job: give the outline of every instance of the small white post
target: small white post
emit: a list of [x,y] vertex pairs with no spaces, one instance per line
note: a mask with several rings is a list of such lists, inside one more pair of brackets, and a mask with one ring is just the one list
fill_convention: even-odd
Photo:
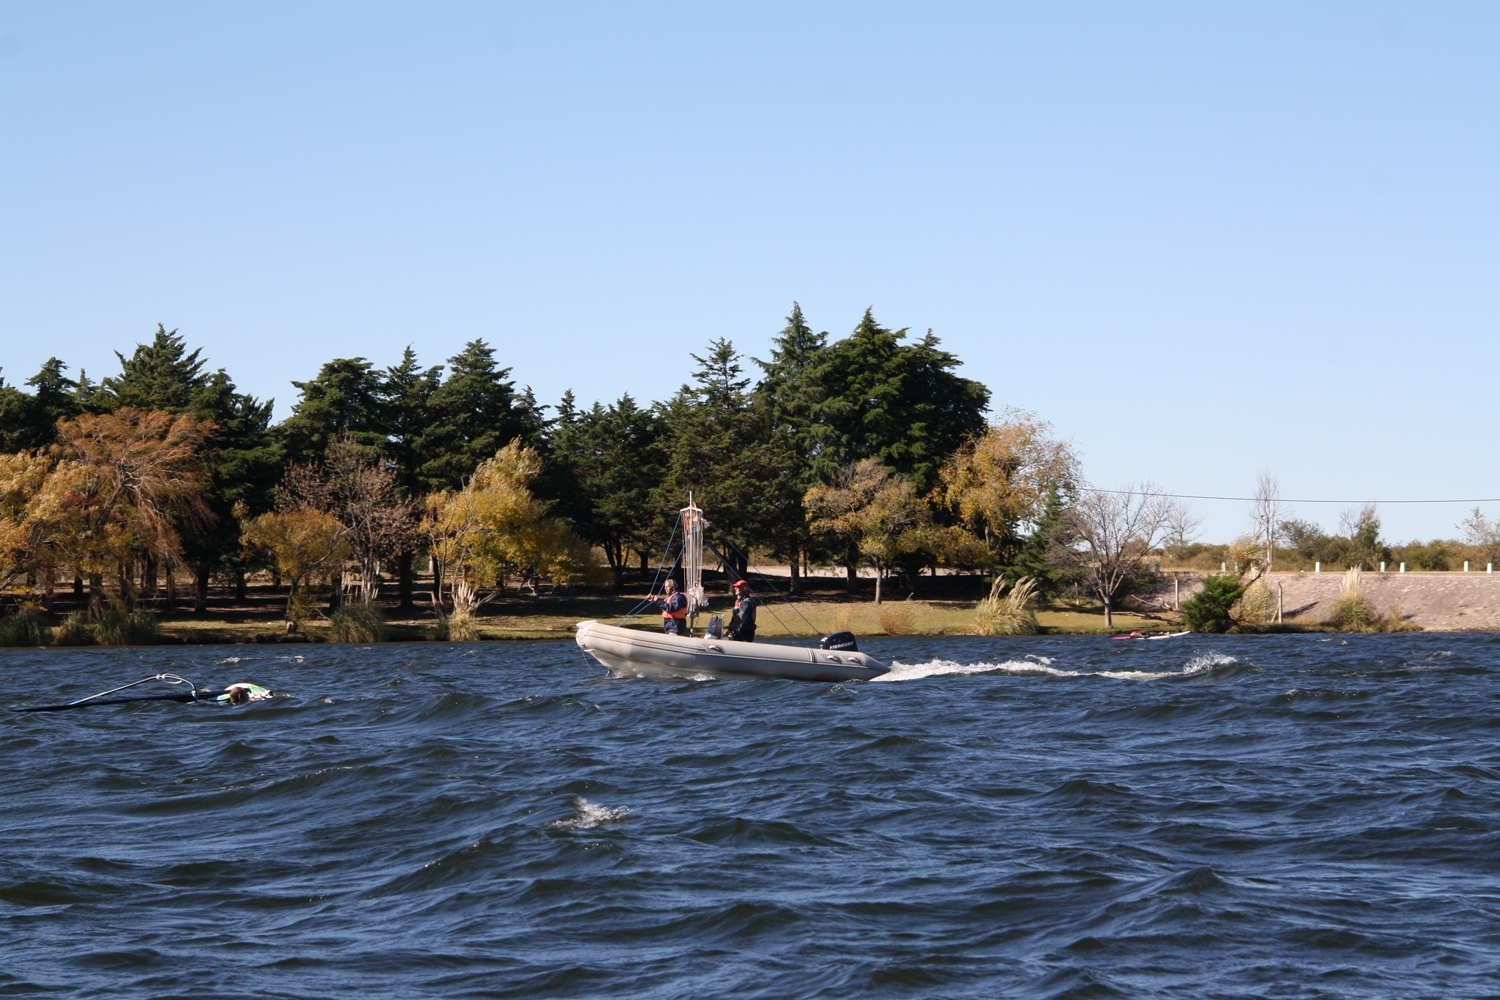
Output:
[[1321,561],[1315,561],[1315,573],[1321,573]]
[[1385,574],[1387,565],[1385,561],[1381,561],[1379,571]]
[[1180,579],[1178,575],[1174,573],[1174,601],[1173,606],[1174,610],[1180,610]]
[[1221,573],[1227,573],[1227,562],[1221,562]]
[[1404,561],[1399,564],[1399,572],[1403,574],[1406,573],[1406,564]]
[[1464,565],[1463,572],[1469,572],[1469,560],[1465,560]]
[[1284,601],[1284,588],[1283,583],[1278,582],[1278,596],[1277,619],[1278,624],[1282,623],[1283,619]]
[[1493,563],[1487,563],[1487,574],[1493,574]]

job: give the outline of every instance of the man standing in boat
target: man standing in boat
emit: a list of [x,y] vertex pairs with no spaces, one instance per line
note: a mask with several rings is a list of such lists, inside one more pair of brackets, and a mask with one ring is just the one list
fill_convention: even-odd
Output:
[[744,642],[753,642],[756,629],[756,600],[750,593],[748,581],[739,578],[733,585],[735,600],[733,614],[726,634],[726,638]]
[[663,629],[665,634],[687,636],[686,620],[688,613],[687,597],[678,591],[674,580],[669,577],[664,584],[664,596],[655,600],[662,605]]

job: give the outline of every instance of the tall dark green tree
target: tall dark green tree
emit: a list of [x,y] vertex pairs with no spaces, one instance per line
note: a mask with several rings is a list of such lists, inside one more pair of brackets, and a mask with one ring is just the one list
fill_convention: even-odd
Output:
[[817,376],[827,347],[827,332],[815,333],[805,320],[799,303],[794,303],[785,328],[774,338],[769,361],[756,360],[764,374],[755,391],[758,405],[763,409],[769,430],[769,443],[788,470],[795,499],[783,507],[784,517],[770,547],[772,554],[787,561],[790,571],[790,588],[794,595],[801,593],[800,561],[814,544],[802,504],[802,495],[818,481],[820,431],[817,424],[821,384]]
[[[661,482],[653,493],[653,506],[660,512],[674,511],[685,503],[690,491],[711,520],[744,547],[768,548],[776,543],[776,535],[801,497],[788,463],[771,442],[768,420],[743,374],[741,359],[730,341],[721,338],[711,342],[706,356],[691,355],[698,366],[692,380],[660,407],[665,427],[665,466]],[[743,572],[744,560],[726,552],[739,563]]]
[[422,468],[423,479],[433,488],[459,488],[480,462],[491,457],[513,439],[519,438],[523,444],[544,449],[546,421],[529,388],[518,393],[509,377],[510,369],[497,366],[493,349],[480,339],[467,343],[463,351],[448,360],[448,374],[430,398],[434,418],[424,439],[430,456]]
[[850,463],[864,457],[875,457],[886,467],[915,481],[923,492],[931,488],[941,463],[970,435],[983,432],[990,393],[982,383],[953,374],[961,363],[956,356],[939,348],[939,340],[930,332],[914,343],[904,343],[908,330],[891,331],[879,325],[869,308],[852,334],[820,351],[815,371],[807,376],[813,385],[817,470],[826,480]]
[[277,427],[277,435],[289,460],[299,462],[320,461],[331,442],[346,435],[360,446],[385,449],[387,433],[381,374],[363,357],[333,360],[323,365],[315,378],[305,382],[291,382],[301,394],[290,416]]
[[571,392],[565,393],[551,430],[552,462],[566,478],[565,495],[552,510],[568,519],[580,536],[601,548],[619,586],[631,550],[644,553],[652,544],[652,529],[660,522],[651,494],[661,477],[661,421],[655,412],[639,407],[628,393],[607,408],[596,402],[589,411],[578,410]]
[[[418,499],[427,491],[428,485],[422,470],[430,458],[428,447],[435,418],[432,400],[441,383],[442,366],[422,368],[413,349],[408,345],[399,363],[386,369],[380,383],[379,394],[387,437],[386,454],[393,464],[399,489],[406,498]],[[401,610],[410,610],[413,606],[414,571],[413,566],[416,553],[410,544],[395,556]]]
[[67,365],[55,358],[49,358],[36,375],[25,381],[33,390],[30,394],[0,381],[0,451],[14,452],[45,447],[56,441],[56,421],[77,416],[82,409],[77,393],[79,383],[65,376]]

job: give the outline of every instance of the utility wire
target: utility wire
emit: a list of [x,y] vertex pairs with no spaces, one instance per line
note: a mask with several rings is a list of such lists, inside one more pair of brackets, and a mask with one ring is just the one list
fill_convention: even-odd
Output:
[[[1295,504],[1342,504],[1346,505],[1367,504],[1469,504],[1500,503],[1500,498],[1456,499],[1341,500],[1335,499],[1299,499],[1276,497],[1271,499],[1278,503]],[[1152,490],[1122,490],[1082,487],[1080,492],[1088,492],[1121,495],[1161,496],[1173,498],[1222,501],[1253,502],[1268,498],[1227,496],[1181,494]]]

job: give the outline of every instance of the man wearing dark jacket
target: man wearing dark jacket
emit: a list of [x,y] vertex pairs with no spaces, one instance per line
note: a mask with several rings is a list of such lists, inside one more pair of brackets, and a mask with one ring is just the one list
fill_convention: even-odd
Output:
[[726,633],[726,638],[746,642],[753,642],[756,629],[756,600],[749,592],[749,583],[742,578],[733,584],[735,599],[733,614]]

